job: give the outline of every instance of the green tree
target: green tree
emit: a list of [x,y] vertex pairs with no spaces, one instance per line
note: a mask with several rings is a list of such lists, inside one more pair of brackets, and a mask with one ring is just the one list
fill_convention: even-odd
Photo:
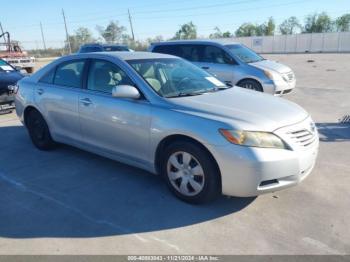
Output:
[[319,14],[315,13],[308,16],[307,17],[305,21],[304,30],[305,33],[316,33],[329,32],[333,31],[333,23],[330,17],[327,13],[323,12]]
[[233,37],[233,34],[231,32],[227,31],[222,34],[223,38],[229,38]]
[[108,43],[113,43],[122,41],[126,38],[129,37],[125,34],[126,28],[123,26],[119,25],[119,22],[117,21],[111,21],[105,28],[101,26],[96,26],[96,28],[99,33],[104,40]]
[[235,32],[236,37],[241,37],[252,36],[256,35],[256,26],[254,24],[250,23],[245,23],[241,25]]
[[181,25],[179,30],[178,30],[173,38],[174,39],[193,39],[197,38],[197,29],[195,25],[191,22]]
[[[84,27],[81,27],[76,30],[75,30],[74,34],[69,36],[70,45],[71,45],[72,52],[76,52],[79,49],[80,45],[87,43],[95,42],[96,40],[89,29]],[[68,49],[68,43],[66,43],[65,48],[67,51]]]
[[294,34],[301,30],[302,26],[299,22],[299,20],[294,16],[292,16],[282,22],[279,27],[281,34],[285,35],[290,34]]
[[209,38],[215,39],[222,38],[228,38],[232,37],[232,35],[229,31],[223,32],[217,27],[214,28],[214,33],[211,34],[210,33]]
[[263,35],[265,35],[269,36],[274,35],[276,26],[274,19],[271,17],[270,17],[267,22],[268,23],[263,24]]
[[335,22],[337,30],[341,32],[350,31],[350,13],[346,14],[345,14],[337,18]]
[[266,23],[259,24],[245,23],[240,26],[236,31],[235,34],[237,37],[248,36],[263,36],[268,35],[266,36],[274,35],[276,26],[273,18],[271,16]]

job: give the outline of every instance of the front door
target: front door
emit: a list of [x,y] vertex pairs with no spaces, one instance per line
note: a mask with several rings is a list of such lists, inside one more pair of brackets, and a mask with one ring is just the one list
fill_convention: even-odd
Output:
[[111,62],[103,60],[91,60],[89,68],[86,89],[82,90],[79,96],[79,109],[81,128],[84,142],[99,152],[110,154],[126,162],[134,161],[141,162],[146,161],[148,157],[148,151],[151,119],[149,102],[144,97],[137,100],[112,97],[112,89],[121,85],[134,85],[128,76],[115,64]]
[[233,85],[236,83],[235,78],[236,73],[235,72],[235,67],[238,65],[235,65],[232,59],[225,51],[215,46],[207,45],[203,45],[202,50],[199,61],[196,64],[213,75],[226,84]]

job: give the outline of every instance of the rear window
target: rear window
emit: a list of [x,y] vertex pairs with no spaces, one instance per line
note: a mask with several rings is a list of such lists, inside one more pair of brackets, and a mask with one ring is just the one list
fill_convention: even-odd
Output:
[[105,49],[103,50],[109,52],[118,51],[129,51],[129,49],[127,47],[123,46],[106,46],[102,49]]
[[52,84],[53,82],[54,75],[55,73],[55,69],[57,68],[53,68],[42,77],[40,78],[39,82],[48,84]]
[[200,44],[202,45],[190,44],[177,44],[175,45],[161,45],[154,47],[152,52],[163,53],[177,56],[185,59],[192,62],[204,62],[208,63],[229,64],[233,64],[234,62],[232,58],[223,50],[215,46]]
[[155,46],[152,52],[167,54],[168,54],[176,56],[180,56],[179,54],[179,50],[178,45],[158,45],[160,46]]
[[100,52],[103,51],[101,47],[97,46],[91,46],[89,47],[82,47],[80,51],[82,53],[96,52]]

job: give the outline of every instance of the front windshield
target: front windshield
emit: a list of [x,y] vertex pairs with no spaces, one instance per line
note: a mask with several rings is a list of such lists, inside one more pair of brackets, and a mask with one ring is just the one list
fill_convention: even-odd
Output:
[[190,63],[184,60],[175,58],[164,58],[160,59],[153,59],[131,60],[127,61],[146,82],[160,95],[164,97],[175,97],[191,95],[197,95],[222,89],[223,88],[228,88],[220,81],[205,71]]
[[226,45],[227,48],[237,57],[242,61],[246,63],[251,63],[260,61],[264,59],[252,50],[242,45],[235,44],[233,45]]
[[5,60],[0,59],[0,72],[3,72],[14,71],[15,69],[4,61]]

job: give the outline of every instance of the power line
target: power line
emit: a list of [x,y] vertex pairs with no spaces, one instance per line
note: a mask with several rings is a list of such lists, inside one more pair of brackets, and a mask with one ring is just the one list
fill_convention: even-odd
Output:
[[220,7],[226,6],[230,6],[244,3],[248,3],[260,1],[265,1],[263,0],[244,0],[240,1],[232,2],[232,1],[224,3],[217,4],[213,4],[200,6],[196,6],[183,8],[161,9],[151,11],[135,12],[133,13],[136,14],[142,14],[161,13],[179,11],[184,11],[193,10],[204,9]]
[[[273,5],[263,5],[265,6],[250,8],[238,9],[227,11],[220,12],[220,14],[224,14],[239,13],[247,11],[255,10],[258,8],[260,9],[265,8],[277,7],[290,5],[306,2],[303,0],[298,0],[300,1],[295,1],[284,3],[277,4]],[[169,19],[169,16],[164,16],[160,17],[154,17],[140,18],[135,19],[137,20],[154,20]],[[193,17],[206,16],[210,15],[217,14],[217,12],[206,12],[208,13],[204,13],[191,15],[191,19]],[[172,14],[171,19],[176,18],[178,18],[189,17],[188,13],[187,15],[173,16]]]

